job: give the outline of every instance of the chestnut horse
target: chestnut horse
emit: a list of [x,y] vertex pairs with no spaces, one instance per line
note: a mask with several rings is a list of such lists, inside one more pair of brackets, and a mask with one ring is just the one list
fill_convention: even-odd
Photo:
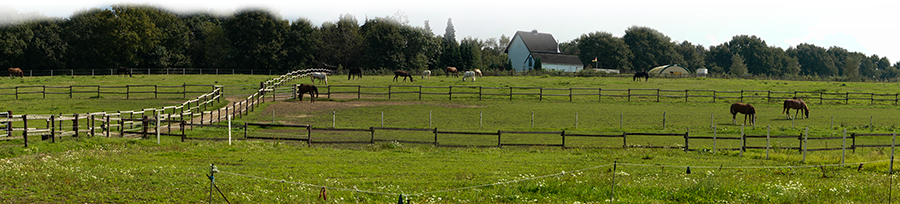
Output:
[[412,83],[413,81],[413,76],[412,78],[409,72],[403,71],[398,70],[394,72],[395,74],[395,78],[394,76],[393,81],[397,81],[400,76],[404,77],[403,80],[404,81],[407,79],[405,78],[409,78]]
[[458,71],[456,67],[447,67],[445,70],[446,73],[448,77],[449,77],[451,73],[455,74],[456,77],[459,77],[459,75]]
[[805,119],[809,117],[809,110],[807,104],[801,99],[788,99],[784,101],[783,112],[783,114],[786,114],[787,118],[790,119],[792,118],[789,113],[790,109],[798,109],[796,110],[794,118],[798,115],[800,110],[804,110],[805,115]]
[[649,78],[649,74],[646,72],[636,72],[633,77],[633,81],[635,81],[640,78],[644,78],[644,81],[647,81]]
[[744,125],[745,124],[747,123],[747,119],[749,116],[751,120],[750,123],[752,126],[755,122],[756,118],[756,113],[755,109],[752,105],[748,104],[740,103],[735,103],[731,105],[731,114],[733,114],[733,124],[736,124],[736,115],[737,113],[741,113],[745,115]]
[[[318,90],[316,86],[315,85],[301,84],[297,86],[297,90],[299,101],[303,101],[303,96],[305,93],[309,93],[311,99],[310,103],[314,103],[314,99],[318,97]],[[315,95],[312,94],[316,93],[315,94]]]
[[24,78],[24,72],[19,68],[8,68],[8,72],[11,78],[16,76]]

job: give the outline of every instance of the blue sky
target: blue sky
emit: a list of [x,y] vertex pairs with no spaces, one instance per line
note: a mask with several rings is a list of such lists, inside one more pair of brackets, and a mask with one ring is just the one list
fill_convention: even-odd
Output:
[[679,42],[686,40],[707,47],[729,41],[734,35],[755,35],[765,40],[768,45],[786,49],[801,43],[814,44],[821,47],[839,46],[848,50],[889,58],[892,63],[900,61],[900,38],[896,34],[900,29],[900,24],[892,21],[900,18],[894,14],[900,2],[863,0],[851,1],[777,1],[773,0],[741,1],[691,0],[676,1],[630,0],[608,2],[600,1],[565,0],[543,1],[522,0],[518,1],[467,0],[445,1],[384,0],[380,1],[338,0],[216,0],[148,0],[144,1],[88,0],[70,1],[23,0],[0,3],[0,7],[10,7],[22,13],[35,12],[54,17],[68,17],[78,10],[107,7],[112,4],[131,3],[156,5],[179,11],[209,10],[227,12],[251,7],[266,8],[288,20],[305,18],[317,25],[330,21],[335,21],[343,14],[354,15],[361,24],[366,18],[392,16],[399,13],[407,17],[411,26],[424,26],[424,21],[429,19],[431,28],[436,35],[443,35],[448,19],[452,18],[457,38],[472,37],[483,39],[498,38],[502,35],[511,36],[517,31],[529,31],[534,29],[551,34],[560,42],[570,41],[590,32],[603,31],[621,37],[627,28],[635,25],[653,28]]

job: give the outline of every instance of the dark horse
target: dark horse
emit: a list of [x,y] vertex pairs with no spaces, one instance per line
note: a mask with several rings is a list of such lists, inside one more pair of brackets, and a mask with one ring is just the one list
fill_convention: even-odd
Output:
[[24,72],[19,68],[8,68],[8,72],[11,78],[17,76],[23,78],[24,76]]
[[132,74],[131,69],[123,67],[118,67],[116,70],[117,75],[126,75],[126,73],[129,77],[133,77]]
[[448,77],[449,77],[451,73],[455,74],[456,77],[459,77],[458,69],[455,67],[446,67],[445,71]]
[[354,76],[355,76],[361,79],[362,77],[362,72],[361,68],[351,68],[349,71],[348,80],[349,80]]
[[[299,101],[303,101],[303,94],[308,93],[309,93],[311,99],[311,103],[313,103],[314,99],[318,97],[318,90],[316,86],[315,85],[301,84],[297,86],[297,90]],[[315,94],[315,95],[312,94],[316,93]]]
[[755,109],[752,105],[748,104],[740,103],[735,103],[731,105],[731,114],[733,114],[733,124],[736,124],[736,115],[737,113],[741,113],[745,115],[744,125],[745,124],[747,123],[747,119],[749,116],[751,125],[755,123],[756,117],[756,113]]
[[404,81],[407,79],[405,78],[409,78],[412,83],[413,81],[413,76],[412,78],[409,72],[403,71],[398,70],[394,72],[395,74],[395,78],[394,76],[393,81],[397,81],[398,79],[398,77],[404,77],[403,80]]
[[809,117],[809,110],[807,104],[801,99],[788,99],[784,101],[783,112],[783,114],[786,114],[788,119],[792,118],[789,113],[790,109],[798,109],[796,110],[794,118],[798,115],[800,110],[804,110],[805,115],[805,119]]
[[647,81],[649,78],[649,74],[646,72],[636,72],[633,77],[633,81],[635,81],[640,78],[644,78],[644,81]]

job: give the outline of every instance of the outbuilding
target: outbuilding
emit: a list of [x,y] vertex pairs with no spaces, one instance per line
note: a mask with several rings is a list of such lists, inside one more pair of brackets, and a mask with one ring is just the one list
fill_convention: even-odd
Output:
[[647,72],[652,75],[663,76],[683,76],[687,74],[691,74],[691,72],[686,68],[680,65],[675,64],[669,65],[659,66],[654,68]]

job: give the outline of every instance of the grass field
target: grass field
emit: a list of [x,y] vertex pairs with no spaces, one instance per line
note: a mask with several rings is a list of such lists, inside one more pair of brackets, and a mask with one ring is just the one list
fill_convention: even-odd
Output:
[[[898,200],[892,197],[893,176],[886,174],[890,148],[863,148],[847,156],[848,166],[826,166],[840,161],[839,150],[808,154],[807,163],[800,163],[801,155],[795,151],[777,150],[768,161],[762,151],[752,150],[739,157],[736,151],[708,151],[684,152],[679,149],[611,149],[543,147],[539,146],[503,148],[435,148],[431,146],[389,142],[370,145],[322,145],[309,148],[303,143],[276,141],[236,141],[232,146],[225,142],[191,141],[182,143],[179,139],[164,137],[159,146],[155,141],[114,138],[64,138],[56,143],[36,142],[23,149],[18,141],[0,141],[0,183],[8,187],[0,190],[0,200],[11,203],[144,202],[198,203],[207,201],[209,194],[209,164],[215,164],[221,172],[215,175],[218,186],[232,203],[395,203],[400,193],[415,203],[609,203],[611,196],[618,203],[881,203]],[[668,102],[493,100],[464,99],[460,100],[387,100],[323,99],[313,104],[295,101],[267,103],[237,122],[272,122],[273,110],[276,122],[330,127],[334,111],[336,127],[378,127],[384,111],[385,127],[434,127],[457,130],[559,130],[593,132],[683,132],[690,128],[693,134],[709,134],[712,116],[720,134],[738,134],[740,126],[731,124],[727,108],[730,102]],[[645,88],[739,90],[735,87],[757,90],[796,87],[788,90],[813,90],[897,93],[896,84],[811,82],[704,79],[655,79],[640,83],[621,78],[496,77],[479,78],[477,85],[497,87],[509,86]],[[786,120],[778,103],[755,102],[759,115],[757,127],[746,127],[747,132],[764,134],[766,124],[778,135],[797,135],[807,126],[814,137],[829,136],[845,128],[852,132],[892,132],[897,128],[897,105],[813,104],[810,119]],[[356,81],[347,81],[338,76],[328,81],[332,84],[366,84],[380,86],[391,84],[388,76],[369,77]],[[431,86],[463,85],[460,79],[434,77],[430,80],[416,80],[415,84]],[[668,145],[678,141],[639,138],[629,142],[637,144]],[[190,134],[222,136],[221,129],[198,129]],[[318,199],[320,186],[328,186],[329,201]],[[396,138],[411,137],[398,130],[379,137]],[[53,108],[54,104],[33,105],[36,112]],[[79,99],[83,103],[104,103],[103,100]],[[284,108],[308,107],[303,110],[289,111]],[[340,106],[359,101],[370,104]],[[534,128],[530,125],[532,110],[535,115]],[[859,162],[872,162],[865,165],[857,172]],[[213,201],[224,202],[217,193]],[[429,110],[432,114],[432,126],[428,122]],[[838,144],[811,144],[818,146],[833,146]],[[3,100],[5,106],[14,100]],[[578,128],[574,123],[578,112]],[[829,123],[834,115],[834,127]],[[613,172],[613,162],[619,163]],[[693,173],[686,174],[689,165]],[[710,144],[691,144],[706,147]]]

